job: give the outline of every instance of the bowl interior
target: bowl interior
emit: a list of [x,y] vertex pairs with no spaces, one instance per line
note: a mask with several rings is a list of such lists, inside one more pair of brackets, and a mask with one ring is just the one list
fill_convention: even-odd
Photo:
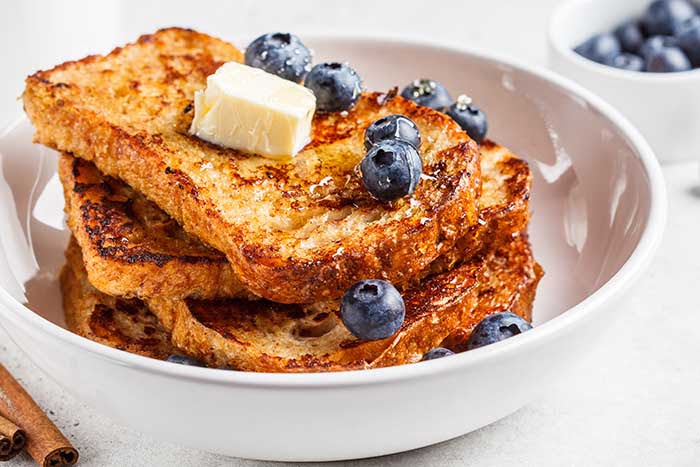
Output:
[[[534,186],[531,202],[532,217],[530,233],[535,255],[547,272],[538,291],[534,316],[537,324],[549,321],[589,296],[617,272],[633,252],[648,221],[651,202],[650,180],[634,146],[610,120],[575,94],[539,76],[485,57],[443,48],[384,40],[333,39],[307,40],[315,50],[317,61],[334,59],[350,62],[364,78],[366,89],[379,90],[404,85],[415,78],[430,77],[440,81],[456,96],[462,93],[469,94],[488,114],[491,138],[528,160],[534,175]],[[56,157],[53,151],[31,144],[32,129],[26,119],[4,134],[0,140],[2,175],[0,182],[0,202],[4,218],[0,225],[0,284],[18,300],[53,323],[64,325],[57,276],[64,261],[63,252],[69,234],[63,221],[61,188],[55,173]]]

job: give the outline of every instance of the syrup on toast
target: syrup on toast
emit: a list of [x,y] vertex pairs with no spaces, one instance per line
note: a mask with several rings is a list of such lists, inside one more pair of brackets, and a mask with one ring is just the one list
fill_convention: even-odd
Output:
[[[174,298],[251,298],[240,283],[222,254],[205,246],[182,230],[176,222],[154,204],[119,180],[101,174],[92,163],[63,153],[59,161],[59,174],[64,188],[67,221],[81,249],[89,280],[99,290],[110,295],[145,298],[159,296]],[[458,241],[457,246],[444,253],[425,273],[437,273],[451,269],[457,261],[467,259],[484,249],[497,248],[525,230],[529,218],[528,203],[532,176],[526,163],[498,144],[487,141],[481,145],[482,194],[479,200],[479,222],[471,227],[467,235]],[[420,280],[420,274],[414,280]]]
[[[536,287],[542,272],[532,257],[525,235],[489,253],[478,256],[450,271],[424,279],[419,286],[404,292],[407,314],[404,326],[393,336],[384,340],[368,342],[358,341],[346,330],[337,314],[338,302],[333,301],[311,305],[286,305],[266,301],[226,300],[171,300],[160,298],[149,301],[147,306],[139,300],[118,299],[99,292],[89,284],[76,241],[71,241],[67,253],[68,263],[61,277],[67,320],[72,331],[107,345],[144,355],[165,358],[165,353],[184,353],[200,359],[212,367],[228,367],[246,371],[291,372],[344,371],[411,363],[420,360],[425,352],[441,343],[461,350],[473,327],[488,314],[507,309],[529,320]],[[156,326],[158,339],[143,339],[144,331],[136,323],[152,323],[161,321],[164,327]],[[105,315],[118,322],[124,308],[131,310],[124,325],[103,325]],[[176,349],[163,344],[168,336]]]
[[[451,334],[459,330],[470,329],[492,310],[508,307],[530,320],[531,304],[518,298],[533,298],[525,292],[534,289],[539,278],[527,239],[523,236],[493,251],[479,255],[449,271],[425,278],[416,286],[403,291],[407,317],[397,333],[386,339],[375,341],[361,341],[352,336],[342,323],[338,314],[339,304],[336,300],[311,305],[281,304],[261,300],[254,302],[236,299],[211,301],[154,299],[147,302],[151,310],[172,334],[172,344],[212,366],[225,366],[248,371],[287,372],[339,371],[390,366],[418,362],[427,351],[439,345]],[[480,305],[483,296],[485,307]]]
[[[194,91],[204,88],[207,77],[226,61],[241,61],[242,54],[231,44],[194,31],[174,28],[141,37],[138,41],[103,56],[92,56],[28,76],[23,97],[25,111],[36,128],[35,141],[93,162],[102,173],[119,178],[157,204],[189,232],[226,255],[240,281],[253,293],[274,301],[286,303],[308,303],[337,298],[355,281],[370,276],[400,283],[412,278],[462,238],[477,221],[480,178],[478,147],[449,116],[398,97],[395,92],[364,94],[353,111],[315,114],[311,143],[291,161],[274,161],[211,145],[189,135]],[[425,175],[412,196],[385,205],[371,198],[354,169],[365,154],[363,135],[368,124],[392,112],[408,115],[419,127],[423,140],[421,151]]]
[[478,312],[470,315],[460,323],[459,327],[450,333],[441,345],[457,353],[467,350],[466,344],[473,330],[485,316],[495,313],[509,311],[519,315],[528,321],[532,321],[532,307],[534,302],[537,286],[544,274],[542,267],[535,261],[524,261],[521,253],[516,249],[511,250],[499,247],[501,265],[496,264],[480,277],[479,305]]

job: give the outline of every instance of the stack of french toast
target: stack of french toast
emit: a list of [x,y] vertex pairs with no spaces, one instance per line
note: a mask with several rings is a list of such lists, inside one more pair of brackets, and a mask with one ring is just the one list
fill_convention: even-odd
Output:
[[[378,93],[364,91],[352,108],[342,112],[315,112],[309,143],[290,160],[270,160],[206,142],[191,134],[194,93],[204,88],[210,75],[226,62],[242,62],[243,53],[227,42],[190,30],[174,28],[159,31],[104,56],[92,56],[29,76],[23,96],[25,109],[36,129],[35,141],[59,151],[58,171],[64,189],[66,221],[72,233],[61,278],[66,323],[71,331],[102,344],[149,357],[244,371],[273,372],[308,372],[365,369],[419,362],[432,350],[466,351],[473,329],[488,316],[508,311],[530,322],[536,287],[543,272],[533,257],[527,234],[532,176],[526,162],[492,141],[475,142],[450,116],[402,97],[394,90]],[[364,142],[366,127],[386,115],[406,115],[420,129],[422,174],[413,194],[387,202],[380,201],[365,189],[357,168],[367,152]],[[356,284],[366,279],[381,280],[399,291],[403,301],[402,320],[389,337],[366,339],[349,330],[342,314],[345,293]]]

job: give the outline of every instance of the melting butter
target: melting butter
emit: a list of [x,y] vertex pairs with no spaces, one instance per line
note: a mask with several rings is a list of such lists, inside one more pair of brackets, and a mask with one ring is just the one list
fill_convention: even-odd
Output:
[[190,128],[190,133],[204,140],[215,144],[274,159],[282,159],[293,157],[310,141],[312,121],[316,105],[315,95],[307,88],[264,71],[235,62],[229,62],[220,67],[215,73],[207,78],[207,85],[204,90],[196,91],[194,99],[195,115]]

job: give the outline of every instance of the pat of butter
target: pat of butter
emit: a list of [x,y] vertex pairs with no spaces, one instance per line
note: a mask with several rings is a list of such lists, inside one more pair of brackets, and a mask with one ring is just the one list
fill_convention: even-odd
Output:
[[316,101],[314,94],[307,88],[264,71],[235,62],[230,62],[223,65],[212,75],[207,78],[207,88],[195,93],[194,101],[195,115],[190,128],[190,133],[211,143],[274,159],[290,158],[299,152],[310,140],[312,122]]

